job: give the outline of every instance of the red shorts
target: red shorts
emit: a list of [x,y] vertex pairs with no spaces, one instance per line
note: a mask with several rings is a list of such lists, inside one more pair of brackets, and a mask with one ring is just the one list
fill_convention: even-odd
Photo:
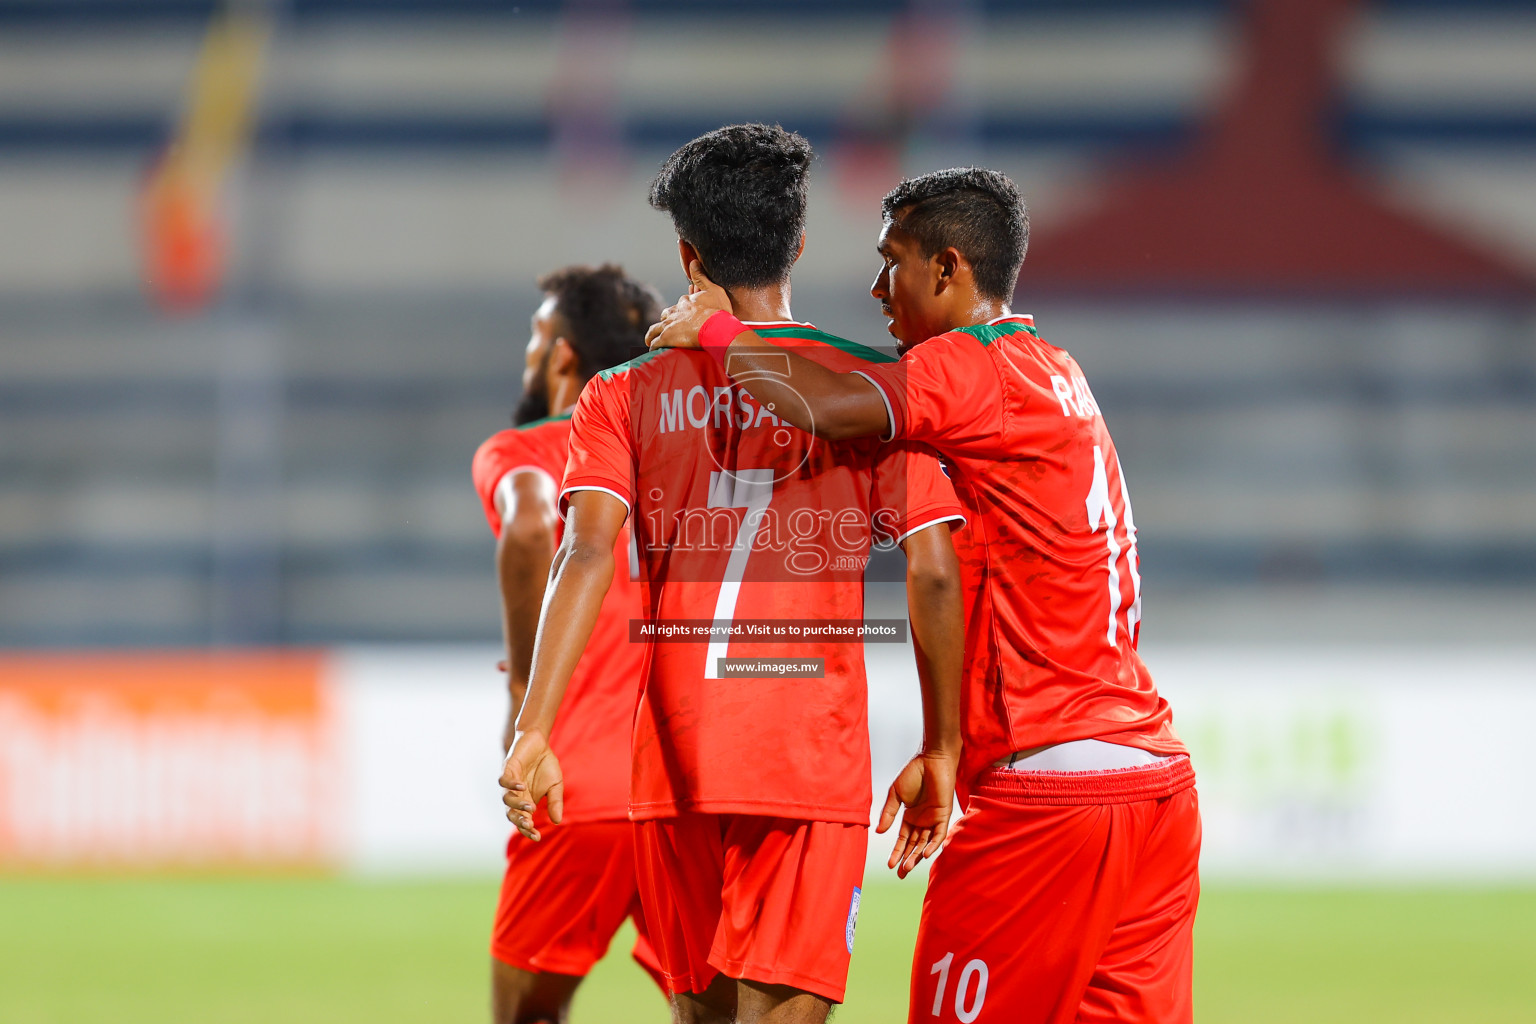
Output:
[[625,820],[546,826],[538,843],[513,833],[508,845],[508,861],[494,923],[491,952],[495,959],[529,972],[584,976],[605,955],[612,938],[627,915],[633,918],[639,934],[632,956],[660,985],[659,966],[648,940],[636,890],[633,825]]
[[703,992],[718,973],[766,984],[787,985],[841,1003],[845,992],[868,839],[868,826],[749,815],[688,814],[636,823],[636,858],[641,897],[664,978],[672,992]]
[[1069,1024],[1073,1022],[1184,1024],[1191,1021],[1192,933],[1199,891],[1198,864],[1201,831],[1193,770],[1185,756],[1169,763],[1107,772],[1035,773],[994,770],[982,774],[945,851],[934,861],[924,905],[911,982],[909,1024]]

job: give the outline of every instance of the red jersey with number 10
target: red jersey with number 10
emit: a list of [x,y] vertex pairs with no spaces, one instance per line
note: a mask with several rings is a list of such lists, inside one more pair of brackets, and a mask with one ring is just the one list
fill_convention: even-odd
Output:
[[[728,623],[745,630],[767,620],[787,620],[800,629],[856,627],[863,617],[863,577],[873,535],[896,540],[930,525],[962,518],[953,489],[932,453],[870,439],[831,444],[791,426],[758,403],[702,351],[660,350],[598,375],[586,386],[576,408],[561,510],[573,490],[609,491],[629,507],[639,553],[647,629]],[[691,812],[752,814],[867,825],[870,808],[870,758],[862,642],[859,634],[734,633],[721,636],[653,633],[635,727],[631,817],[640,820]],[[763,337],[834,369],[849,370],[890,358],[800,324],[753,325]]]
[[1171,713],[1137,652],[1141,605],[1136,530],[1115,447],[1081,370],[1068,353],[1043,341],[1029,316],[1012,316],[936,336],[908,350],[898,363],[859,371],[882,390],[896,437],[928,443],[945,459],[971,521],[955,542],[967,580],[967,675],[963,712],[965,749],[962,768],[964,780],[1014,751],[1086,738],[1126,744],[1166,756],[1185,752],[1171,725]]

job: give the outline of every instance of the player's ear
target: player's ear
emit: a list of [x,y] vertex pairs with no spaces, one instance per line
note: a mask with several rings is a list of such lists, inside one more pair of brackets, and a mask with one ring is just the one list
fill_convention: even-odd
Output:
[[558,336],[552,344],[549,359],[549,369],[551,374],[555,376],[575,376],[579,375],[580,361],[574,348],[564,336]]
[[805,242],[805,235],[802,231],[794,260],[796,263],[803,253]]
[[696,249],[688,241],[678,238],[678,248],[680,263],[685,277],[689,276],[689,267],[693,261],[698,260],[702,266],[703,261],[699,256]]
[[964,263],[964,258],[955,247],[947,247],[934,255],[931,265],[934,275],[935,293],[942,292],[954,283]]

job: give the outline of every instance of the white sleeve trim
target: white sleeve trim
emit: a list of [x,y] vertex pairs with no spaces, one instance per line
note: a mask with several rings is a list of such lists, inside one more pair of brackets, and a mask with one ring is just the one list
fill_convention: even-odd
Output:
[[942,523],[957,521],[962,523],[966,521],[964,516],[952,514],[934,519],[923,523],[910,529],[897,538],[894,542],[898,545],[913,535],[923,530]]
[[557,510],[562,520],[567,519],[567,496],[578,491],[597,491],[609,494],[624,504],[627,514],[632,514],[632,508],[628,499],[619,493],[611,489],[595,485],[578,485],[567,488],[560,493],[557,503]]
[[889,432],[880,438],[881,441],[888,442],[894,440],[897,422],[891,402],[884,388],[866,372],[854,369],[853,373],[869,381],[876,388],[888,413]]
[[492,500],[499,516],[504,523],[508,517],[508,510],[512,505],[511,498],[512,480],[514,476],[523,473],[536,473],[548,481],[549,486],[552,490],[558,487],[558,483],[548,471],[538,465],[526,464],[511,468],[502,474],[493,489]]

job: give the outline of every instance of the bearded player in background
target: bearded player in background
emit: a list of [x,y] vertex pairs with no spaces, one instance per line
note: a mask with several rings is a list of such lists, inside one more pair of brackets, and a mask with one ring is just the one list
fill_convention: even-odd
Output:
[[1200,820],[1190,761],[1137,648],[1142,610],[1136,529],[1115,446],[1082,371],[1068,353],[1044,341],[1032,318],[1009,309],[1029,236],[1024,204],[1010,179],[994,171],[965,167],[907,180],[886,196],[877,250],[883,263],[872,288],[899,344],[900,361],[841,373],[772,346],[731,314],[731,297],[693,265],[693,287],[650,333],[655,347],[703,347],[759,402],[776,405],[786,419],[830,439],[871,436],[927,443],[945,460],[970,523],[956,538],[966,582],[966,667],[960,783],[966,810],[930,877],[913,967],[909,1020],[970,1024],[1183,1023],[1191,1020],[1192,931],[1199,891]]
[[[542,844],[512,834],[491,944],[493,1024],[565,1021],[571,997],[594,963],[601,958],[625,917],[632,916],[640,934],[632,955],[655,978],[658,965],[648,942],[636,891],[633,832],[627,817],[632,719],[639,692],[643,646],[628,642],[628,621],[640,613],[639,587],[627,571],[616,573],[602,605],[593,640],[573,674],[565,712],[550,742],[566,767],[565,812],[559,826],[541,819]],[[473,481],[496,541],[496,572],[500,590],[510,708],[503,739],[505,753],[527,688],[530,660],[549,567],[562,531],[555,507],[566,465],[572,407],[590,376],[635,354],[659,307],[653,290],[626,277],[617,266],[564,268],[538,280],[544,299],[534,316],[515,428],[498,432],[482,445],[473,457]],[[628,565],[629,532],[626,527],[615,548],[620,565]]]

